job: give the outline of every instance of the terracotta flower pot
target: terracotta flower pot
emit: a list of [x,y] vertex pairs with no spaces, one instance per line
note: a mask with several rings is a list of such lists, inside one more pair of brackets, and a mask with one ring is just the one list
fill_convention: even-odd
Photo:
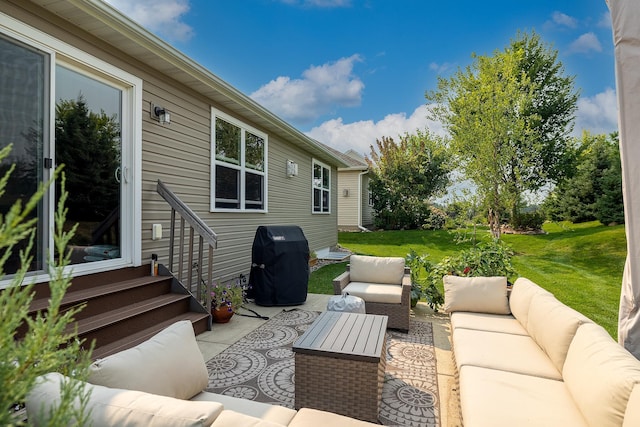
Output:
[[212,314],[213,322],[218,323],[228,323],[235,312],[229,310],[227,306],[222,307],[212,308],[211,313]]

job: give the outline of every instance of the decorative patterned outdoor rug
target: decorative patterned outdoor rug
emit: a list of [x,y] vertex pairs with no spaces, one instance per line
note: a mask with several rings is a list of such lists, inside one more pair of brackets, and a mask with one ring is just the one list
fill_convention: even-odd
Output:
[[[209,374],[209,384],[207,391],[293,408],[295,396],[294,390],[295,378],[294,354],[291,349],[293,343],[310,325],[319,314],[316,312],[295,309],[290,311],[283,311],[207,362]],[[412,319],[409,334],[389,330],[387,336],[387,360],[379,420],[385,426],[395,426],[436,427],[440,425],[438,391],[435,352],[433,344],[432,323],[416,321]]]

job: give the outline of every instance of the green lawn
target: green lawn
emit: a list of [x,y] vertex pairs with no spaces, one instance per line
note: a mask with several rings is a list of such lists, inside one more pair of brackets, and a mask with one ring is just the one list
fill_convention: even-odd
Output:
[[[545,224],[546,235],[504,235],[502,239],[513,248],[516,254],[512,260],[518,276],[527,277],[552,293],[561,301],[579,311],[603,326],[615,338],[617,334],[617,316],[623,267],[626,254],[626,244],[624,226],[606,227],[597,222],[579,224]],[[445,255],[451,255],[471,244],[456,244],[454,234],[446,231],[412,231],[389,231],[365,233],[339,233],[339,244],[356,253],[378,256],[405,256],[412,248],[420,254],[428,254],[431,261],[438,263]],[[308,292],[332,294],[331,280],[344,270],[345,262],[324,267],[311,274]],[[479,238],[489,238],[486,229],[479,229],[476,234]]]

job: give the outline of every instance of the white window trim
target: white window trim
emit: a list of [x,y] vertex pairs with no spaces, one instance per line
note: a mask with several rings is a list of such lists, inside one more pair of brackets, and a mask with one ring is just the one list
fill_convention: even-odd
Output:
[[[210,173],[211,178],[210,193],[210,212],[259,213],[268,213],[268,135],[265,133],[239,120],[212,107],[211,110],[211,139],[210,144],[211,150]],[[229,163],[216,159],[216,127],[215,125],[216,117],[236,126],[241,129],[241,154],[240,165]],[[218,164],[240,171],[239,195],[240,203],[240,208],[217,208],[215,191],[216,179],[215,169]],[[264,140],[264,170],[260,171],[245,167],[245,132],[247,131],[257,136]],[[245,172],[262,175],[264,184],[263,193],[263,209],[247,209],[245,205]]]
[[[100,76],[111,84],[123,89],[122,122],[121,127],[122,141],[132,141],[128,144],[123,144],[122,150],[123,177],[132,187],[127,193],[128,197],[123,198],[121,208],[124,212],[130,212],[130,221],[122,221],[122,236],[129,236],[130,245],[121,245],[121,258],[114,260],[72,265],[65,268],[65,273],[77,276],[99,272],[127,266],[141,266],[142,248],[141,238],[142,232],[142,93],[143,80],[137,77],[33,27],[0,12],[0,31],[10,37],[41,50],[51,55],[50,78],[50,114],[49,133],[52,139],[55,132],[55,66],[59,64],[81,70],[94,78]],[[29,277],[38,282],[50,280],[48,274],[40,274]],[[50,257],[53,258],[53,235],[50,231],[49,244]],[[49,205],[55,206],[55,192],[49,192]],[[54,141],[51,145],[52,155],[55,151]],[[52,170],[44,177],[50,180]]]
[[[330,215],[331,213],[332,205],[331,201],[332,197],[332,171],[330,166],[314,158],[312,159],[311,172],[311,213],[315,215]],[[329,186],[328,190],[320,187],[321,191],[328,191],[329,195],[328,199],[329,203],[328,209],[326,212],[321,210],[320,212],[314,210],[314,191],[316,188],[314,184],[314,173],[315,165],[318,165],[328,170],[329,174]]]

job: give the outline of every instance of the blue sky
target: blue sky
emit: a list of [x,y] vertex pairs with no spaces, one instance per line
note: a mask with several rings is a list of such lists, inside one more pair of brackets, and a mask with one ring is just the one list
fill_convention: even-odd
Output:
[[613,48],[609,15],[605,0],[466,1],[440,2],[416,0],[105,0],[227,82],[265,106],[303,132],[341,151],[352,148],[363,154],[369,153],[369,145],[382,136],[393,137],[427,127],[433,132],[442,133],[441,125],[427,121],[424,92],[436,88],[437,76],[448,77],[459,67],[472,63],[472,54],[490,54],[507,46],[519,31],[536,31],[544,41],[557,49],[567,75],[575,75],[576,88],[580,91],[575,133],[579,135],[583,128],[596,133],[616,131],[617,120]]

